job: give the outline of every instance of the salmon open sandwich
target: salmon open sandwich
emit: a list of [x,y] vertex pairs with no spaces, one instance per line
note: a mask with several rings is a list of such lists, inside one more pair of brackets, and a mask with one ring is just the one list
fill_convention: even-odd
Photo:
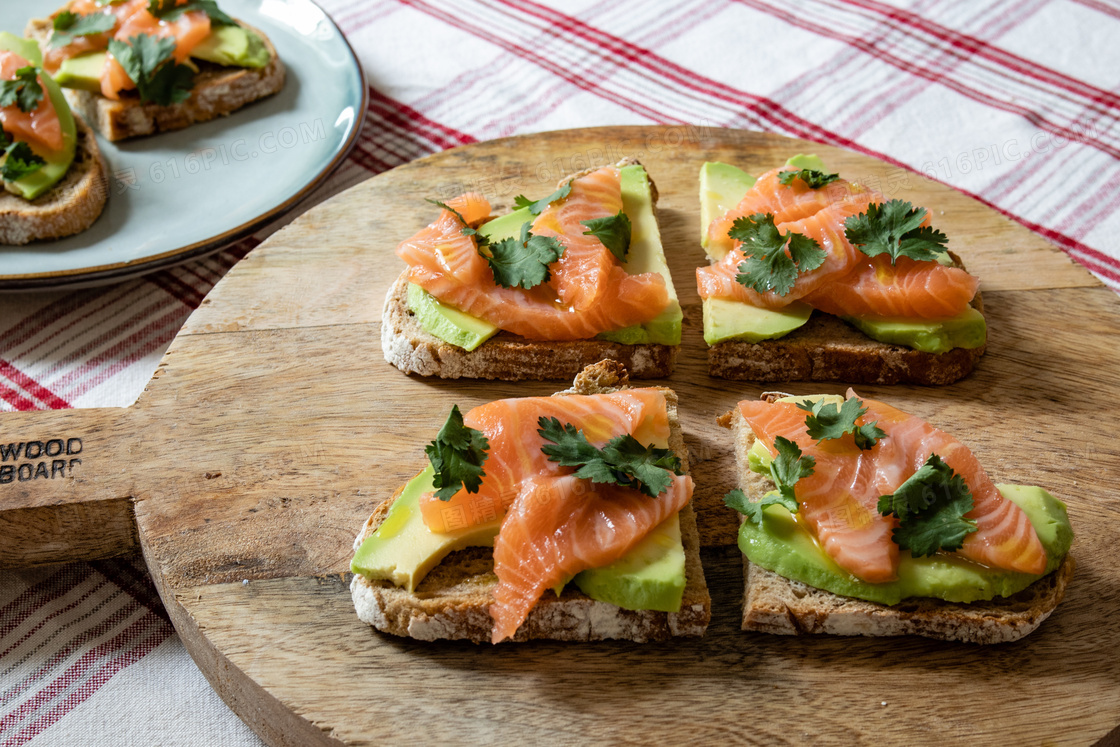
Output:
[[112,141],[177,129],[232,113],[251,102],[278,92],[284,85],[285,69],[273,44],[264,33],[224,13],[215,0],[71,0],[49,18],[31,20],[25,34],[38,41],[43,50],[44,66],[65,90],[71,105],[105,137]]
[[0,183],[0,244],[15,245],[64,237],[85,230],[96,220],[103,210],[108,194],[106,168],[94,135],[81,119],[73,115],[58,85],[44,68],[39,48],[34,42],[0,31]]
[[743,629],[782,634],[821,633],[876,636],[909,634],[979,643],[1014,641],[1036,629],[1058,605],[1075,566],[1069,552],[1074,537],[1064,503],[1039,486],[995,484],[966,445],[953,436],[884,402],[860,398],[850,388],[846,395],[783,396],[771,393],[758,400],[746,400],[719,419],[734,435],[740,486],[726,495],[725,503],[742,514],[738,545],[745,555],[746,587]]
[[691,500],[693,490],[673,391],[661,387],[629,388],[625,368],[613,361],[603,361],[580,372],[572,389],[551,396],[497,400],[461,413],[455,406],[427,449],[429,465],[376,509],[356,540],[351,590],[359,618],[383,632],[425,640],[462,639],[478,642],[623,639],[641,641],[703,635],[710,618],[710,600],[699,558],[699,541]]
[[929,209],[884,195],[827,171],[818,157],[800,155],[756,178],[729,164],[708,162],[701,169],[702,242],[712,264],[696,270],[697,287],[704,304],[704,335],[709,347],[709,373],[722,378],[762,381],[810,380],[886,384],[900,383],[947,384],[969,374],[982,354],[988,337],[977,280],[947,248],[948,236],[931,226]]
[[640,163],[626,159],[618,164],[588,170],[565,178],[553,193],[535,200],[518,195],[512,212],[494,218],[485,196],[471,192],[430,206],[437,219],[398,246],[397,254],[408,266],[387,294],[383,315],[382,345],[386,360],[406,372],[445,378],[534,379],[567,379],[601,358],[623,362],[632,378],[664,377],[671,372],[680,341],[682,313],[668,268],[656,218],[657,189]]

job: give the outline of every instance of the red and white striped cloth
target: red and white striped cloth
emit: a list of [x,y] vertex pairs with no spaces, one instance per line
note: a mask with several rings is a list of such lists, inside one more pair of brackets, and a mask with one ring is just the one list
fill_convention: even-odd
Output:
[[[355,47],[371,82],[369,116],[351,158],[301,209],[383,170],[442,149],[517,133],[606,124],[685,124],[765,130],[846,147],[943,181],[979,199],[1055,243],[1113,287],[1120,291],[1120,8],[1108,0],[913,0],[730,0],[517,2],[506,0],[328,0],[323,3]],[[256,738],[213,696],[183,651],[138,561],[110,561],[0,575],[0,744],[256,744]],[[0,295],[0,410],[130,405],[135,400],[173,336],[217,280],[279,224],[217,255],[122,285],[73,292]]]

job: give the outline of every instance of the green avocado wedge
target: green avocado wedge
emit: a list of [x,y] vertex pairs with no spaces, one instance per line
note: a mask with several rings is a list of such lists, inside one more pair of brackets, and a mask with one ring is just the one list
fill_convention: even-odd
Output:
[[[63,148],[59,151],[44,155],[46,163],[37,170],[14,181],[5,183],[7,187],[26,200],[34,200],[48,191],[64,177],[69,170],[76,154],[77,132],[76,123],[60,88],[50,75],[40,69],[39,78],[59,118],[63,139]],[[16,52],[35,64],[41,64],[41,56],[37,45],[3,31],[0,35],[0,50]]]
[[[892,606],[910,597],[926,597],[965,603],[1013,595],[1057,568],[1072,544],[1073,535],[1065,505],[1042,488],[1032,486],[996,485],[1001,494],[1024,510],[1047,553],[1048,561],[1044,574],[1034,575],[989,568],[952,553],[916,558],[907,551],[900,552],[898,579],[892,582],[873,584],[861,581],[838,566],[803,525],[785,507],[774,505],[764,508],[761,526],[745,520],[741,526],[738,539],[739,547],[751,562],[787,578],[838,594]],[[768,472],[771,457],[765,446],[756,441],[748,455],[749,468],[756,472]]]
[[222,65],[256,69],[263,68],[269,64],[271,56],[263,40],[255,33],[240,26],[218,26],[191,51],[191,57]]
[[[432,468],[428,466],[402,489],[377,530],[364,540],[352,559],[351,571],[373,580],[386,580],[413,592],[426,575],[451,552],[473,546],[492,546],[501,522],[497,517],[479,526],[448,533],[433,533],[425,524],[419,508],[419,498],[432,490]],[[572,582],[591,598],[633,610],[643,609],[679,611],[686,580],[684,552],[678,516],[674,515],[657,527],[625,556],[609,566],[577,573]]]
[[922,352],[938,354],[957,348],[971,349],[984,346],[987,335],[986,322],[982,313],[971,307],[959,315],[948,320],[933,322],[906,320],[863,319],[851,317],[842,318],[873,339],[886,343],[906,346]]
[[[630,275],[656,271],[664,278],[670,299],[668,306],[656,317],[642,324],[602,333],[596,338],[623,344],[649,344],[680,345],[683,315],[666,261],[653,208],[651,187],[645,169],[637,164],[620,168],[623,208],[632,225],[631,245],[623,267]],[[476,348],[499,330],[489,323],[436,301],[432,296],[410,284],[408,293],[409,307],[426,331],[448,343],[460,346],[469,351]],[[479,232],[493,242],[519,236],[522,224],[535,219],[526,208],[522,208],[493,219],[479,227]]]
[[61,87],[100,93],[101,89],[101,76],[108,53],[104,51],[93,51],[71,57],[62,62],[56,75],[56,80]]
[[707,298],[702,301],[703,310],[704,340],[709,346],[730,340],[735,340],[756,343],[763,340],[779,338],[804,325],[814,310],[807,303],[795,302],[779,310],[773,310],[756,307],[733,300],[718,298]]

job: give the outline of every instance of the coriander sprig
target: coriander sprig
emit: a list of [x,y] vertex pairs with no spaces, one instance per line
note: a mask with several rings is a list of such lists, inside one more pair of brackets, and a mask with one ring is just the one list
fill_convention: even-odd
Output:
[[672,484],[672,475],[683,474],[680,460],[671,450],[642,444],[629,433],[615,437],[601,448],[597,448],[588,442],[584,433],[570,423],[564,424],[554,417],[548,418],[541,416],[538,421],[539,435],[552,443],[541,446],[541,450],[552,461],[565,466],[576,467],[575,476],[603,484],[613,484],[636,489],[650,497],[657,497]]
[[827,254],[813,238],[794,232],[782,234],[776,226],[773,213],[739,217],[735,220],[727,236],[741,242],[741,250],[748,258],[739,264],[736,280],[744,286],[760,292],[773,291],[781,296],[787,295],[792,289],[799,274],[815,269],[825,261]]

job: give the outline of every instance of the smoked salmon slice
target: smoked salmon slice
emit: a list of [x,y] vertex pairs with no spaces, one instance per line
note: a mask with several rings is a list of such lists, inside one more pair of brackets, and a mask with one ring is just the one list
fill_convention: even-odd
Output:
[[634,489],[599,484],[567,475],[531,477],[525,482],[502,523],[494,548],[494,569],[498,579],[490,609],[494,624],[491,642],[498,643],[514,635],[544,592],[584,570],[605,566],[621,558],[658,525],[685,506],[691,498],[693,486],[690,476],[674,476],[671,485],[654,499]]
[[668,445],[669,428],[665,396],[654,388],[636,388],[609,394],[524,398],[500,400],[473,408],[463,416],[466,425],[482,432],[488,438],[489,448],[481,486],[476,494],[461,490],[448,501],[441,501],[430,492],[420,498],[420,507],[425,523],[433,532],[447,532],[467,528],[501,518],[520,491],[524,481],[533,475],[560,475],[569,470],[548,459],[540,449],[547,442],[537,433],[539,417],[554,418],[582,429],[590,444],[600,446],[617,436],[629,433],[641,442],[663,448]]
[[791,402],[770,403],[762,400],[748,400],[739,403],[740,412],[757,437],[769,448],[772,456],[778,455],[773,446],[776,437],[782,436],[796,443],[805,455],[812,456],[816,461],[813,474],[798,481],[794,488],[800,505],[799,514],[829,556],[843,569],[865,581],[879,583],[897,579],[899,549],[891,537],[895,524],[893,519],[879,515],[877,508],[878,498],[882,494],[874,457],[856,446],[850,433],[841,439],[818,442],[806,433],[806,413]]
[[[795,486],[801,517],[836,564],[861,579],[875,584],[897,578],[898,547],[891,537],[897,520],[878,513],[878,497],[892,493],[926,463],[934,452],[965,481],[973,495],[974,507],[964,518],[976,521],[977,531],[968,534],[958,552],[965,557],[988,566],[1031,574],[1044,573],[1048,556],[1024,511],[1002,496],[966,445],[922,420],[876,400],[862,400],[868,411],[856,421],[858,425],[874,422],[886,433],[870,450],[858,450],[851,435],[818,443],[806,433],[806,413],[791,402],[758,401],[741,401],[740,410],[754,434],[776,454],[772,444],[779,434],[797,443],[804,453],[817,459],[813,474],[798,481]],[[857,395],[849,388],[848,397]]]
[[844,220],[865,211],[868,205],[881,200],[875,194],[861,193],[848,200],[827,206],[809,216],[790,222],[780,222],[775,215],[775,224],[782,233],[799,233],[814,239],[827,255],[824,262],[817,268],[799,275],[792,290],[784,296],[771,291],[761,292],[745,286],[736,280],[740,265],[747,257],[737,245],[715,265],[697,268],[698,291],[702,298],[724,298],[741,301],[761,308],[780,309],[852,271],[866,256],[850,244],[844,234]]
[[[457,218],[447,210],[433,223],[397,247],[397,255],[409,265],[409,279],[442,302],[527,339],[557,341],[593,338],[597,333],[637,325],[658,315],[670,302],[664,279],[657,273],[628,274],[615,257],[592,236],[583,237],[579,216],[593,213],[599,218],[615,204],[603,198],[604,190],[617,190],[618,170],[610,167],[573,179],[572,194],[565,200],[575,200],[570,217],[561,205],[553,204],[537,219],[542,231],[563,229],[564,256],[550,266],[551,280],[529,289],[498,287],[486,259],[480,255],[474,237],[462,236]],[[595,250],[585,239],[598,243],[602,251]],[[572,258],[565,264],[565,257],[574,245]],[[581,230],[573,237],[572,222]]]
[[840,316],[867,318],[896,318],[942,320],[956,316],[968,308],[979,287],[979,280],[962,269],[931,262],[922,262],[903,256],[892,265],[886,254],[872,258],[867,257],[848,275],[836,282],[829,283],[805,296],[801,299],[820,311]]
[[[779,175],[790,167],[782,167],[763,174],[735,208],[709,224],[709,244],[722,259],[709,266],[696,269],[699,296],[735,300],[760,308],[779,309],[800,300],[823,312],[845,317],[944,320],[965,312],[978,290],[979,281],[964,270],[930,261],[919,261],[903,256],[894,265],[885,253],[872,259],[850,244],[845,235],[845,220],[867,211],[868,206],[885,202],[881,194],[841,179],[817,189],[811,189],[801,179],[793,179],[789,185],[780,184]],[[738,283],[739,266],[746,258],[739,242],[727,236],[737,218],[758,214],[772,214],[781,233],[799,233],[814,239],[827,254],[823,265],[798,275],[792,291],[781,296],[773,292],[760,292]],[[929,225],[928,212],[922,225]]]
[[611,167],[592,172],[571,182],[571,193],[564,199],[553,202],[533,221],[532,232],[539,235],[554,237],[564,245],[565,249],[550,280],[559,300],[577,311],[583,311],[592,306],[604,291],[604,284],[610,276],[612,268],[619,264],[613,255],[596,236],[583,234],[587,229],[580,221],[614,216],[623,210],[619,169]]
[[[58,114],[44,87],[42,98],[36,108],[29,112],[23,112],[17,104],[0,108],[0,125],[14,140],[26,142],[40,157],[63,150],[65,143]],[[14,52],[0,50],[0,80],[15,80],[19,70],[26,67],[33,67],[29,61]]]
[[[977,522],[978,531],[967,534],[959,554],[986,565],[1031,574],[1041,574],[1047,565],[1047,555],[1026,513],[1014,503],[1003,497],[971,451],[955,438],[920,419],[879,401],[863,400],[868,411],[864,418],[877,421],[897,450],[906,457],[902,474],[904,480],[918,470],[933,452],[938,454],[946,464],[964,479],[973,495],[974,508],[964,516]],[[850,389],[847,396],[856,396]]]

